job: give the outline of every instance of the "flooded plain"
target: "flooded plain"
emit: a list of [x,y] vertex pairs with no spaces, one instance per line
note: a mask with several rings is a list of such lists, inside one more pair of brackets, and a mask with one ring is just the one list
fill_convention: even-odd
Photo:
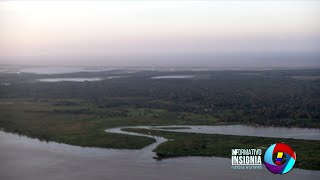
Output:
[[[42,142],[38,140],[0,131],[0,180],[16,180],[20,179],[29,180],[36,180],[40,179],[53,180],[67,179],[70,180],[100,180],[111,179],[130,180],[161,180],[165,179],[186,180],[192,180],[197,179],[201,180],[224,179],[266,179],[297,180],[320,179],[320,171],[314,171],[298,169],[294,169],[289,173],[285,175],[275,175],[271,173],[265,168],[258,170],[237,170],[231,169],[231,160],[227,158],[209,157],[193,157],[175,158],[158,161],[152,158],[154,154],[151,150],[167,139],[150,136],[156,138],[157,142],[146,147],[140,150],[125,150],[94,148],[86,148],[51,142]],[[106,131],[110,133],[122,133],[120,128],[113,128]],[[174,131],[186,131],[191,129],[174,129]],[[161,127],[147,127],[150,128],[163,128]],[[129,133],[132,135],[138,135],[135,133]]]

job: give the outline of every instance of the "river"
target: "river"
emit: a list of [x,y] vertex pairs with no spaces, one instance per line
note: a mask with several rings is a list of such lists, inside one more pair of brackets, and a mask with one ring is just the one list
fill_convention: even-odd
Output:
[[[294,169],[289,173],[285,175],[275,175],[271,173],[264,168],[261,170],[235,170],[231,169],[231,162],[229,158],[207,157],[193,157],[175,158],[158,161],[153,159],[154,154],[151,150],[167,139],[156,137],[157,142],[140,150],[124,150],[93,148],[86,148],[51,142],[48,143],[26,137],[0,131],[0,179],[3,180],[40,180],[44,179],[49,180],[58,180],[62,179],[75,180],[104,180],[108,179],[133,180],[161,180],[165,179],[186,180],[192,180],[196,179],[200,180],[225,179],[274,179],[289,180],[302,179],[306,180],[311,179],[320,179],[320,171],[314,171]],[[122,133],[120,128],[113,128],[106,131],[114,133]],[[154,128],[162,128],[160,127],[151,127]]]

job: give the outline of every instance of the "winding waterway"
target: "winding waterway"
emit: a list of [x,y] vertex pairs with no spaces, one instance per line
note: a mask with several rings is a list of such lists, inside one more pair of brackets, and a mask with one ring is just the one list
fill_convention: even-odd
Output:
[[230,125],[208,126],[181,125],[173,125],[169,126],[130,126],[114,128],[106,130],[108,132],[125,134],[132,135],[139,135],[146,136],[146,135],[134,133],[129,133],[120,129],[127,128],[137,128],[152,129],[164,131],[181,132],[193,133],[214,134],[236,135],[247,136],[269,137],[282,138],[304,139],[309,140],[320,140],[320,129],[312,128],[296,128],[274,127],[265,127],[261,126],[257,127],[256,126],[240,125]]
[[[158,141],[140,150],[125,150],[94,148],[86,148],[51,142],[48,143],[18,135],[0,131],[0,179],[3,180],[38,180],[42,179],[51,180],[60,180],[64,179],[73,180],[104,180],[108,179],[131,180],[161,180],[165,179],[186,180],[192,180],[197,179],[201,180],[224,179],[266,179],[297,180],[320,179],[320,171],[313,171],[298,169],[294,169],[289,173],[285,175],[275,175],[269,172],[264,168],[261,170],[235,170],[231,169],[231,162],[229,158],[206,157],[189,157],[168,159],[160,161],[154,160],[152,149],[167,140],[165,138],[148,135],[142,135],[154,138]],[[122,131],[122,127],[105,130],[109,133],[122,133],[143,136],[140,134]],[[197,130],[198,126],[194,127],[187,126],[192,129],[164,129],[168,131],[186,131]],[[137,126],[134,128],[155,128],[160,129],[164,127]],[[207,133],[203,131],[200,133]]]

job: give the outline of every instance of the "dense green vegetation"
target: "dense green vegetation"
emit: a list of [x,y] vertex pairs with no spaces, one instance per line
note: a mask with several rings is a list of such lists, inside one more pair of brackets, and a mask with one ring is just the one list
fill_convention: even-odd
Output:
[[140,125],[159,125],[182,124],[213,124],[218,123],[218,120],[212,117],[202,116],[189,113],[182,113],[189,117],[181,120],[181,113],[169,112],[159,109],[145,109],[141,108],[137,109],[129,108],[111,108],[106,109],[96,107],[85,102],[77,100],[47,100],[44,102],[35,102],[25,99],[15,99],[15,101],[3,100],[0,104],[0,126],[7,131],[21,134],[47,141],[53,141],[82,146],[113,148],[139,149],[153,142],[155,139],[148,138],[106,133],[104,130],[112,127]]
[[[275,126],[320,128],[320,78],[320,70],[252,71],[181,71],[171,72],[143,71],[128,74],[126,70],[114,70],[116,71],[48,75],[26,74],[10,74],[0,73],[0,127],[6,131],[18,133],[48,141],[53,141],[82,146],[114,148],[139,149],[153,142],[151,138],[106,133],[104,130],[111,127],[145,125],[205,125],[228,124],[253,124]],[[176,139],[175,141],[162,144],[156,151],[160,157],[194,155],[230,157],[224,149],[237,146],[246,147],[267,146],[282,139],[215,135],[183,134],[160,132],[164,137]],[[285,140],[296,149],[299,155],[298,167],[310,169],[319,169],[318,155],[319,149],[319,141]],[[106,79],[102,81],[90,82],[62,82],[48,83],[36,81],[40,78],[60,78],[62,77],[100,77]],[[154,76],[171,75],[180,75],[194,75],[192,79],[150,79]],[[123,78],[108,79],[109,76],[123,76]]]
[[[320,127],[319,118],[320,120],[320,79],[304,80],[291,78],[297,76],[307,76],[318,77],[320,74],[320,70],[289,70],[285,71],[211,71],[197,72],[193,71],[169,72],[143,71],[129,74],[124,71],[118,71],[87,73],[60,74],[58,75],[12,74],[0,74],[0,81],[12,84],[9,86],[0,86],[0,99],[8,99],[13,101],[17,98],[27,98],[36,102],[51,99],[76,99],[83,100],[101,109],[117,108],[122,109],[134,108],[153,109],[160,109],[169,112],[177,112],[182,113],[181,118],[188,118],[183,113],[190,113],[203,116],[212,116],[226,122],[251,123],[262,125],[310,127]],[[100,77],[105,78],[112,75],[123,76],[126,78],[111,79],[95,82],[68,82],[46,83],[34,81],[38,78],[59,77]],[[153,76],[167,75],[186,74],[196,76],[192,79],[149,79]],[[121,111],[116,115],[123,116],[127,116],[127,111]],[[64,105],[62,100],[59,105]],[[102,112],[99,116],[104,116]],[[67,106],[69,102],[65,102]]]
[[82,146],[97,147],[116,148],[139,149],[155,141],[153,139],[147,138],[105,133],[104,130],[109,125],[103,126],[99,126],[98,120],[92,120],[93,116],[83,113],[73,113],[76,112],[81,112],[82,107],[70,107],[72,108],[63,107],[63,110],[59,110],[43,103],[35,105],[31,103],[29,103],[22,105],[20,104],[0,106],[0,127],[3,127],[7,131],[21,134],[47,141],[53,141]]
[[320,146],[320,141],[310,140],[285,139],[283,138],[272,138],[258,137],[242,136],[224,135],[210,134],[182,133],[172,132],[153,130],[142,129],[138,129],[126,128],[125,131],[142,133],[147,134],[164,137],[171,140],[161,144],[154,150],[157,154],[160,159],[163,158],[175,157],[184,156],[211,156],[231,158],[231,149],[236,148],[259,148],[264,149],[277,142],[284,142],[292,147],[295,151],[297,155],[297,161],[295,165],[296,168],[311,169],[316,170],[320,170],[320,156],[319,152]]

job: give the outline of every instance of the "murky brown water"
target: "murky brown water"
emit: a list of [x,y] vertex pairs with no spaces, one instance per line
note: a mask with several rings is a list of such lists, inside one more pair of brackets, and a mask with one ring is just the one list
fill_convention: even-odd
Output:
[[104,180],[109,179],[132,180],[161,180],[165,179],[184,180],[196,180],[229,179],[279,179],[283,180],[320,179],[320,171],[310,171],[297,169],[293,169],[289,174],[283,175],[273,175],[264,168],[261,170],[235,170],[231,169],[231,160],[226,158],[206,157],[198,157],[176,158],[159,161],[154,160],[150,151],[153,147],[152,146],[139,150],[122,150],[91,148],[85,148],[63,144],[41,142],[37,140],[0,131],[0,179],[3,180],[60,180],[64,179],[73,180]]

